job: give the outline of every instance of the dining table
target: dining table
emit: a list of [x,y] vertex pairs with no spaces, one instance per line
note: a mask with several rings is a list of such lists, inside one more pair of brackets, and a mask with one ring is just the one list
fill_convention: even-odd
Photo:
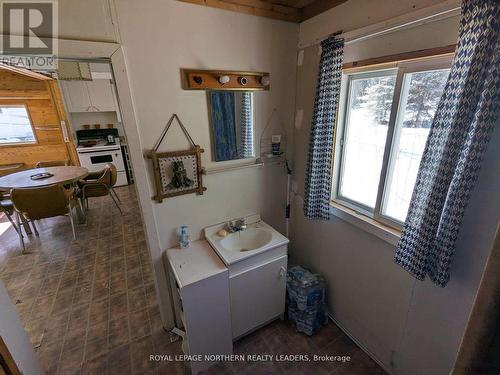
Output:
[[[83,167],[75,166],[54,166],[56,167],[37,168],[25,170],[9,174],[0,178],[0,190],[22,189],[43,187],[55,184],[71,184],[84,178],[88,175],[88,169]],[[41,173],[49,173],[51,176],[45,178],[37,179],[32,178]]]
[[[43,188],[44,187],[55,184],[68,185],[75,185],[77,181],[81,180],[87,176],[89,172],[87,168],[76,166],[54,166],[56,167],[35,168],[21,171],[9,174],[0,178],[0,191],[9,191],[13,189]],[[85,222],[85,214],[83,208],[80,203],[80,209],[78,214],[80,223]],[[47,177],[43,178],[36,178],[36,176],[43,173],[48,173]]]

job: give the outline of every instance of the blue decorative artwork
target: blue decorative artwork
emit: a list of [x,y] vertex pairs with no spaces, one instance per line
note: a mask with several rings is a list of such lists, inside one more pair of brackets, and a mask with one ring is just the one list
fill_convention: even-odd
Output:
[[215,161],[223,161],[237,159],[238,157],[238,145],[235,115],[235,96],[234,92],[218,91],[209,92],[214,147],[215,157]]

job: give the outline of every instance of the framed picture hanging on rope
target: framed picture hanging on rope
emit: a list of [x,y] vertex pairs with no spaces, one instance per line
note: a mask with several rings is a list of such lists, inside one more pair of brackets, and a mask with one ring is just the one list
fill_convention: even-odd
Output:
[[[152,160],[155,182],[156,193],[153,199],[160,203],[166,198],[186,194],[195,193],[201,195],[207,188],[203,187],[202,178],[201,155],[204,151],[200,146],[196,145],[177,115],[173,113],[154,148],[146,156]],[[160,145],[174,120],[176,120],[191,146],[189,150],[166,152],[157,152]]]

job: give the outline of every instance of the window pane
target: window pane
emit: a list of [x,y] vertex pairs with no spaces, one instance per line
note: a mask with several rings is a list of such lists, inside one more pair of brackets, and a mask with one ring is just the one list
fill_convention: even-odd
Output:
[[449,73],[449,69],[429,71],[405,74],[400,101],[397,120],[395,126],[395,134],[393,142],[391,160],[386,183],[385,202],[383,209],[383,214],[400,221],[405,221],[419,166],[431,125]]
[[0,107],[0,143],[32,143],[36,141],[33,131],[26,108],[23,106],[11,106],[7,107]]
[[345,128],[342,163],[342,169],[339,190],[339,195],[372,208],[375,207],[387,133],[396,79],[396,75],[386,75],[384,76],[355,79],[351,81]]

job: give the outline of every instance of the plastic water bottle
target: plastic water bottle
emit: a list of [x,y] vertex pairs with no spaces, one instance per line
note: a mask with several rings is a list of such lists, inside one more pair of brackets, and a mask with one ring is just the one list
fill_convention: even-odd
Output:
[[181,248],[188,248],[190,243],[189,242],[189,235],[188,226],[186,225],[182,225],[179,230],[178,233],[179,244]]

